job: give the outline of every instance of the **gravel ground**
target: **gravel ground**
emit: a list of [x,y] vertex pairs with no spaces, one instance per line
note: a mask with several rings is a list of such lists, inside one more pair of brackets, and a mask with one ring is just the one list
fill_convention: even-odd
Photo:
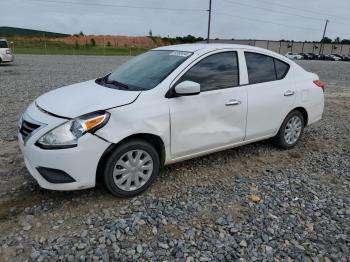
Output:
[[268,140],[261,142],[191,160],[164,168],[154,185],[146,193],[131,199],[117,199],[108,194],[102,186],[89,190],[70,192],[57,192],[40,189],[27,172],[15,140],[17,119],[26,106],[39,95],[53,88],[101,76],[125,61],[127,57],[18,56],[15,65],[0,66],[1,117],[0,144],[0,261],[58,261],[109,261],[174,261],[293,261],[350,261],[350,90],[350,62],[300,61],[301,65],[308,70],[316,73],[327,83],[325,115],[322,121],[306,128],[302,141],[296,148],[286,151],[275,149]]

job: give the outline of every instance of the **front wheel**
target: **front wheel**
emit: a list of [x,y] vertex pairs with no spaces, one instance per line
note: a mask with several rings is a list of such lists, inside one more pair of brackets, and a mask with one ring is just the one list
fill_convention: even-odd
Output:
[[108,190],[114,195],[120,197],[132,197],[146,190],[156,178],[158,176],[160,168],[160,162],[158,153],[152,145],[144,140],[138,139],[134,139],[123,143],[116,148],[107,159],[104,171],[104,183]]
[[278,133],[277,134],[274,138],[274,142],[280,147],[286,149],[288,149],[294,147],[298,142],[301,138],[303,133],[304,127],[304,119],[303,114],[299,111],[295,110],[288,114],[281,126]]

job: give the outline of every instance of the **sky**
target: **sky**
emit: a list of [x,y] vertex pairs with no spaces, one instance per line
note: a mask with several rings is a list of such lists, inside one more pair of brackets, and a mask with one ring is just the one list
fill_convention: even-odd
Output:
[[[207,33],[209,0],[87,0],[0,0],[0,26],[10,26],[72,34],[82,31],[86,34],[94,34],[140,36],[147,35],[151,29],[154,36],[182,36],[190,34],[206,38]],[[342,39],[350,39],[350,0],[257,0],[212,0],[211,38],[230,39],[240,39],[299,40],[317,41],[321,39],[326,19],[329,20],[326,36],[333,39],[338,36]]]

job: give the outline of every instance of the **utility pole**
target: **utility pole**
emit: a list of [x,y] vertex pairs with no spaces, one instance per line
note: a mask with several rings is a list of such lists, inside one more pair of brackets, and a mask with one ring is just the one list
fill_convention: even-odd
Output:
[[280,54],[281,52],[281,40],[279,43],[279,49],[278,53]]
[[45,33],[43,33],[44,41],[44,42],[45,55],[47,55],[47,49],[46,38]]
[[105,35],[103,35],[103,49],[104,57],[106,54],[106,50],[105,39]]
[[323,53],[324,43],[322,41],[324,39],[327,27],[329,21],[327,18],[325,25],[322,38],[321,41],[321,46],[320,47],[319,54],[321,54],[321,49],[322,51],[322,55]]
[[209,11],[208,24],[208,28],[207,39],[207,43],[211,42],[210,41],[210,32],[211,16],[211,10],[212,12],[211,8],[212,0],[209,0],[209,6],[208,13]]

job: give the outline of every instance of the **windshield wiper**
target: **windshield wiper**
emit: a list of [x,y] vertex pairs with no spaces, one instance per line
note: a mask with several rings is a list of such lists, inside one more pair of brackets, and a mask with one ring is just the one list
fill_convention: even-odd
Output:
[[125,89],[130,89],[130,87],[128,85],[115,80],[108,80],[108,78],[110,74],[107,75],[103,77],[99,78],[96,79],[96,83],[103,85],[108,84],[113,85],[113,86]]
[[125,89],[129,89],[129,86],[126,84],[119,82],[115,80],[110,80],[106,79],[105,82],[107,84],[111,84],[117,87],[121,87]]

